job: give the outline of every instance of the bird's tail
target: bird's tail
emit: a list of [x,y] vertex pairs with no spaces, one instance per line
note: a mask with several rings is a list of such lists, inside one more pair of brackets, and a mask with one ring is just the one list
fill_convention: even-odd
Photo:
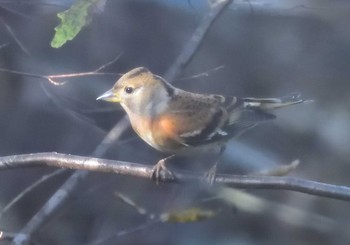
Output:
[[255,108],[259,108],[263,110],[271,110],[296,104],[307,102],[313,102],[310,100],[306,100],[302,98],[300,93],[291,93],[287,95],[282,97],[276,98],[245,98],[243,99],[245,108],[246,107]]

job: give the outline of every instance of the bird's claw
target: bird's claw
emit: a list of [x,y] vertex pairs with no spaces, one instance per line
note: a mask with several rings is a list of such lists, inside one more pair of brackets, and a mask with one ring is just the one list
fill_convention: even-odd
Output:
[[159,183],[159,180],[167,180],[171,181],[175,180],[175,176],[174,175],[165,165],[166,161],[168,158],[163,158],[165,159],[161,159],[156,165],[155,164],[152,170],[152,179],[156,181],[156,183]]
[[213,185],[215,181],[217,169],[217,163],[215,164],[205,173],[204,178],[204,182],[208,183],[209,185]]

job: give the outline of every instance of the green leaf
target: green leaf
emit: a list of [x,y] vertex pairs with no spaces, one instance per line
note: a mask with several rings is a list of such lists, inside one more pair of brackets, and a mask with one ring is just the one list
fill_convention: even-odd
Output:
[[91,19],[88,14],[89,7],[94,4],[99,0],[77,0],[76,3],[71,6],[68,10],[58,13],[57,15],[61,22],[55,29],[55,34],[51,42],[51,47],[55,48],[59,48],[65,44],[66,42],[71,40],[75,38],[77,34],[81,31],[81,29],[89,23]]

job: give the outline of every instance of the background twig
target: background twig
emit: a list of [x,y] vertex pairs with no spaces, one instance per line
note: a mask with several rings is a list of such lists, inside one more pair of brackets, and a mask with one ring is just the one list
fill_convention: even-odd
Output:
[[[70,176],[66,182],[57,190],[45,204],[32,218],[15,237],[13,241],[14,244],[25,244],[31,239],[31,235],[36,231],[57,212],[59,211],[73,194],[79,184],[87,177],[89,172],[85,170],[86,171],[77,171]],[[95,156],[102,156],[107,150],[111,143],[118,139],[123,131],[128,127],[128,122],[124,119],[117,123],[114,127],[105,137],[95,150],[92,155]]]
[[233,1],[231,0],[219,0],[215,2],[217,2],[203,19],[201,23],[195,31],[187,44],[184,48],[182,52],[177,58],[174,63],[167,71],[164,76],[164,78],[170,81],[174,80],[177,76],[182,70],[190,61],[201,44],[210,27],[227,6]]

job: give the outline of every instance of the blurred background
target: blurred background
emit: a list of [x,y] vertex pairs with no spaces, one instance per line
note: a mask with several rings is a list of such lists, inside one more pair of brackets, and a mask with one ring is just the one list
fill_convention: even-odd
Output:
[[[231,4],[212,26],[192,60],[174,82],[175,86],[194,92],[243,96],[270,97],[282,96],[291,92],[301,92],[305,98],[314,100],[314,103],[295,106],[278,111],[276,120],[262,124],[237,139],[230,142],[217,172],[246,174],[267,170],[300,159],[301,165],[289,175],[301,178],[335,184],[349,186],[350,130],[350,68],[350,2],[345,0],[309,0],[287,1],[241,0]],[[214,191],[200,186],[157,184],[147,180],[109,174],[92,172],[69,205],[32,238],[39,244],[87,244],[112,234],[119,234],[99,244],[350,244],[350,214],[349,203],[294,192],[275,190],[245,190],[251,198],[229,202],[233,190]],[[23,72],[45,75],[92,71],[121,54],[119,59],[103,71],[114,73],[124,73],[135,67],[144,66],[159,75],[164,74],[178,56],[210,7],[206,1],[194,0],[160,1],[107,1],[90,23],[75,39],[58,49],[51,48],[50,43],[59,22],[56,14],[70,7],[73,1],[34,0],[20,1],[0,1],[0,67]],[[0,156],[51,151],[89,156],[108,131],[125,114],[119,107],[94,100],[114,84],[118,75],[92,76],[70,79],[62,86],[55,86],[42,79],[0,72]],[[17,233],[72,172],[67,172],[48,181],[32,191],[0,218],[0,229]],[[212,210],[220,211],[214,218],[194,223],[159,223],[132,230],[148,222],[147,217],[136,212],[135,208],[121,201],[114,192],[123,193],[153,214],[161,214],[197,205],[209,205]],[[56,170],[48,167],[23,168],[0,171],[0,207],[4,207],[25,188],[43,176]],[[164,156],[146,145],[129,129],[107,153],[105,158],[153,164]],[[202,165],[195,159],[175,159],[169,166],[175,169],[194,169],[204,173],[210,165]],[[207,71],[209,76],[187,78]],[[216,196],[222,197],[211,202],[203,201]]]

